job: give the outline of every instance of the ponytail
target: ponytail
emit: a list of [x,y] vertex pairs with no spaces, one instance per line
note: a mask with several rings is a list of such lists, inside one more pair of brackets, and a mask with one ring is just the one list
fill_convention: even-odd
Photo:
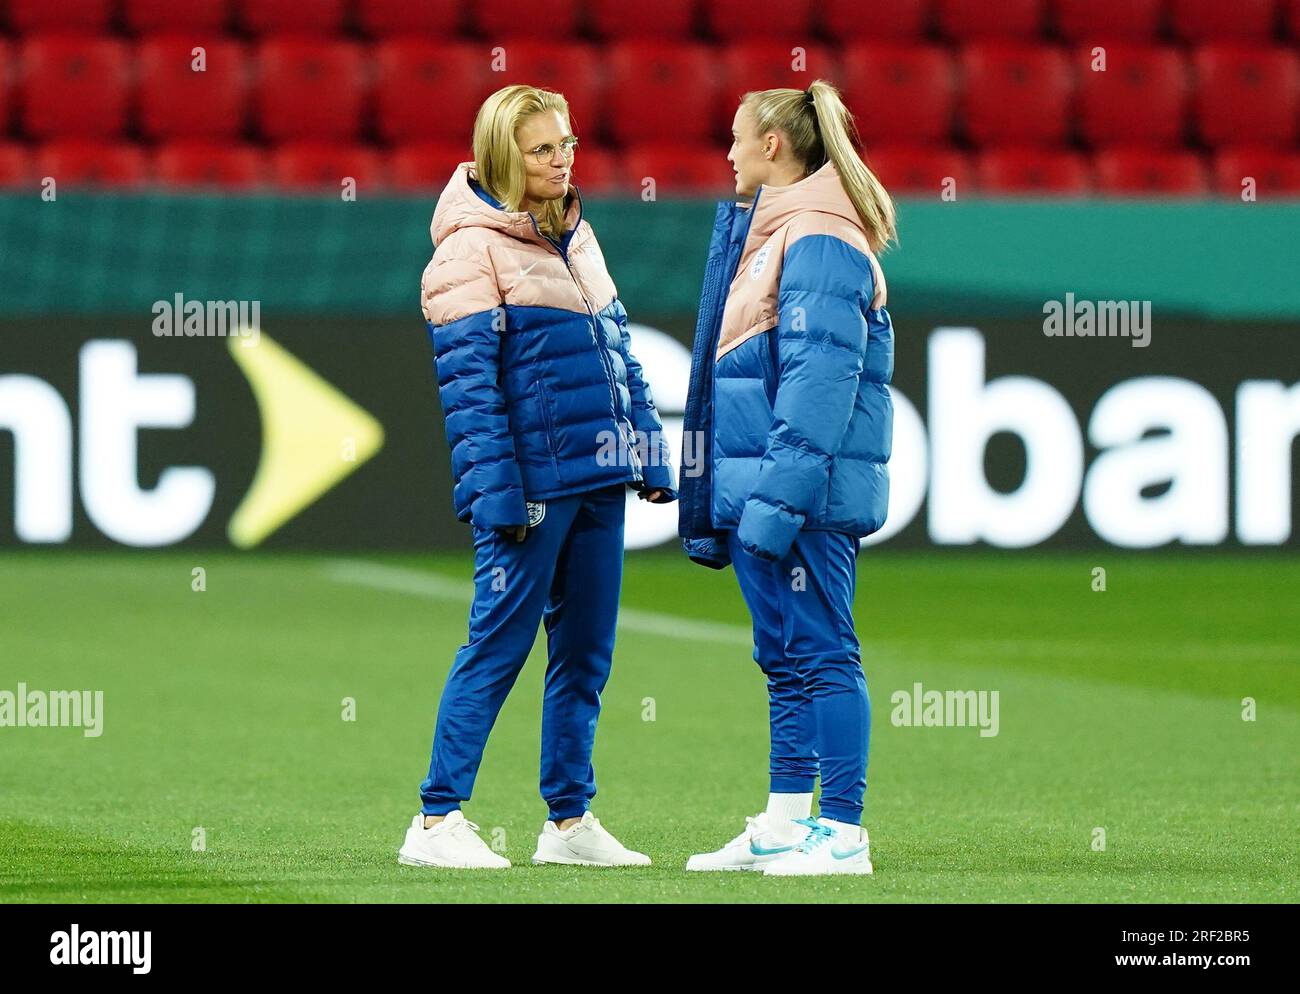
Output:
[[855,148],[857,136],[852,115],[844,104],[837,89],[829,82],[818,78],[804,91],[793,89],[774,89],[747,93],[741,100],[753,106],[760,134],[779,129],[789,137],[793,154],[809,175],[829,161],[835,165],[845,191],[863,224],[870,247],[877,253],[884,251],[890,242],[897,242],[895,204],[883,185],[862,160]]

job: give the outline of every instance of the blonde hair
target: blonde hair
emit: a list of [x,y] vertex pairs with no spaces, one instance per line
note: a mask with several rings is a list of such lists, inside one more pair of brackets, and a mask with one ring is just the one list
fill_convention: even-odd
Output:
[[881,253],[891,241],[897,242],[895,204],[884,187],[856,152],[857,135],[852,115],[844,104],[837,89],[829,82],[818,78],[806,91],[789,88],[781,88],[747,92],[740,103],[750,107],[757,122],[759,135],[779,129],[788,136],[795,159],[803,164],[806,174],[812,174],[829,160],[834,163],[844,188],[862,221],[872,250]]
[[[557,111],[564,120],[567,131],[571,125],[567,100],[558,92],[522,84],[503,87],[488,97],[478,110],[473,129],[472,143],[477,181],[509,211],[519,211],[525,194],[526,182],[526,166],[514,135],[526,118],[538,113]],[[536,216],[538,228],[550,237],[560,238],[564,233],[565,198],[545,202]]]

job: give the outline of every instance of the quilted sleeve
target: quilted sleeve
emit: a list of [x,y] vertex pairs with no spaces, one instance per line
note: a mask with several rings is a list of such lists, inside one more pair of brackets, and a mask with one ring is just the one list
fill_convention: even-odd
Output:
[[471,251],[449,239],[439,247],[422,280],[422,303],[433,342],[440,401],[444,412],[446,436],[451,449],[457,516],[483,527],[501,528],[528,524],[525,498],[504,396],[499,384],[500,340],[507,319],[488,251]]
[[750,554],[772,560],[783,558],[827,485],[832,463],[844,438],[855,404],[866,353],[868,331],[863,308],[873,297],[873,273],[867,255],[831,234],[810,234],[788,241],[779,285],[778,380],[772,423],[755,486],[745,504],[738,529],[738,540]]
[[621,335],[620,349],[627,372],[627,383],[632,405],[632,423],[646,456],[642,471],[645,489],[661,489],[667,496],[659,503],[666,503],[677,498],[676,484],[662,424],[656,409],[651,391],[639,362],[632,354],[626,312],[621,302],[616,301],[615,311]]

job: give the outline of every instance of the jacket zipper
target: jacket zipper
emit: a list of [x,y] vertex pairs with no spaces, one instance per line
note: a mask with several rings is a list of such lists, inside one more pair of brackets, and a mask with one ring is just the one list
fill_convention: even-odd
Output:
[[[571,267],[566,251],[551,237],[540,232],[535,219],[530,213],[529,215],[537,234],[553,247],[561,257],[588,313],[593,342],[606,377],[611,399],[611,412],[616,426],[621,433],[622,426],[619,422],[617,396],[613,371],[604,347],[600,340],[595,314],[587,297]],[[575,233],[582,220],[582,204],[581,195],[574,189],[579,202],[579,215],[574,229]],[[640,477],[641,471],[634,447],[631,451],[634,465]]]
[[553,423],[550,412],[547,392],[544,382],[539,378],[537,382],[537,397],[543,420],[547,438],[547,448],[555,470],[557,479],[563,482],[563,476],[561,472]]
[[[697,453],[697,458],[707,458],[711,465],[713,459],[716,405],[716,385],[717,343],[731,284],[736,274],[761,191],[761,187],[749,208],[743,237],[735,239],[735,208],[727,215],[727,238],[719,257],[707,262],[701,304],[708,303],[710,320],[709,333],[704,352],[699,357],[698,378],[693,371],[689,396],[698,398],[705,376],[709,382],[709,426],[706,452]],[[697,537],[712,530],[712,465],[709,470],[709,499],[702,508],[696,500],[692,506],[692,535],[685,537]],[[735,262],[731,259],[734,250]]]

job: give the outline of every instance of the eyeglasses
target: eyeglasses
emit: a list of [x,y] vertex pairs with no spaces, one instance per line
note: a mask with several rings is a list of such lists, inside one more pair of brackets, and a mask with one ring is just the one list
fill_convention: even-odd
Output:
[[[554,156],[557,146],[553,144],[547,143],[528,150],[529,154],[537,164],[547,164]],[[561,140],[558,147],[563,157],[567,159],[572,158],[579,143],[578,137],[570,136]]]

